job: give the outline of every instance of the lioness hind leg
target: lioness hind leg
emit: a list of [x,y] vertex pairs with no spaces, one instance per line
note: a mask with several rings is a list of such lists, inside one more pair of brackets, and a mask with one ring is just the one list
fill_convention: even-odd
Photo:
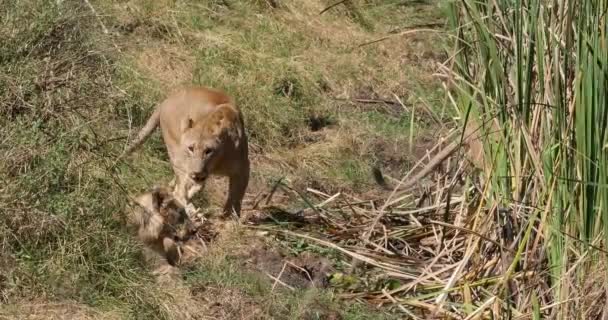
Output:
[[240,217],[241,205],[248,185],[249,179],[249,170],[248,168],[239,174],[229,176],[229,192],[227,200],[224,207],[224,215],[230,215],[234,212],[238,216]]

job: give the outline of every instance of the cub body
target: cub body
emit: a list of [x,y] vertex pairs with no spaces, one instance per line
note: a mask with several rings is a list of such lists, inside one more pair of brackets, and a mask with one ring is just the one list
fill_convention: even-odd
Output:
[[179,259],[179,254],[177,246],[177,242],[188,240],[190,236],[195,232],[195,227],[187,215],[185,209],[172,195],[170,190],[166,188],[156,187],[150,191],[142,194],[135,198],[135,202],[140,206],[131,213],[130,220],[130,224],[136,227],[139,240],[148,248],[151,249],[165,258],[170,265],[175,265]]

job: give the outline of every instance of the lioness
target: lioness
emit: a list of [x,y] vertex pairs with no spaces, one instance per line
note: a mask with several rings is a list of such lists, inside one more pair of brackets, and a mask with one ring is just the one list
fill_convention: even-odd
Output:
[[250,163],[248,156],[248,143],[242,115],[232,99],[223,92],[209,88],[192,86],[179,89],[163,101],[156,109],[133,143],[121,157],[126,156],[143,143],[159,124],[175,175],[175,194],[184,204],[188,203],[195,193],[199,191],[210,174],[229,177],[229,190],[227,199],[223,210],[224,214],[240,213],[242,201],[249,181]]
[[164,257],[170,265],[174,266],[179,259],[179,255],[177,246],[177,242],[188,240],[190,236],[196,231],[194,225],[188,217],[183,206],[172,196],[170,189],[159,187],[155,187],[150,191],[139,195],[133,200],[140,206],[131,212],[129,221],[130,225],[137,227],[138,231],[138,238],[150,249]]

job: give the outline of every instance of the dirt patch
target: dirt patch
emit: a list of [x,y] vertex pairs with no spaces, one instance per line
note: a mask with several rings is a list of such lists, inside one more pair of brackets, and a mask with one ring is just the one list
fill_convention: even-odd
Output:
[[204,319],[260,319],[264,318],[265,314],[261,306],[250,297],[240,290],[235,289],[219,288],[208,286],[191,287],[190,293],[195,300],[199,301],[206,306],[206,310]]
[[[375,156],[378,166],[388,173],[399,176],[404,174],[414,165],[423,158],[429,158],[429,151],[433,149],[439,140],[434,134],[430,133],[428,135],[420,134],[413,140],[411,144],[405,139],[399,139],[398,141],[388,140],[381,138],[375,138],[371,143],[369,150],[370,154]],[[430,157],[433,157],[437,151],[430,153]]]
[[[190,293],[194,300],[200,301],[200,305],[205,305],[205,312],[202,319],[264,319],[273,318],[268,314],[273,312],[268,310],[269,306],[259,302],[242,291],[237,289],[227,288],[219,288],[212,286],[195,286],[191,288]],[[298,311],[298,315],[297,319],[312,320],[320,319],[335,320],[342,319],[340,313],[323,304],[313,299],[313,301],[303,303]]]
[[[324,288],[328,286],[328,276],[332,269],[331,262],[323,257],[306,252],[296,256],[288,256],[275,247],[268,244],[262,235],[257,235],[249,231],[241,229],[233,222],[218,220],[209,223],[209,229],[217,235],[212,242],[206,242],[199,239],[187,242],[184,246],[184,251],[189,250],[203,258],[208,252],[212,256],[219,252],[231,258],[237,259],[245,268],[275,280],[275,286],[286,286],[294,288]],[[189,263],[195,260],[190,259]]]
[[264,206],[263,210],[253,210],[248,213],[247,223],[255,225],[273,224],[284,223],[288,223],[297,228],[313,223],[305,213],[308,210],[302,210],[295,212],[291,212],[275,205]]
[[213,319],[263,319],[265,314],[262,306],[254,298],[237,288],[218,287],[211,285],[191,285],[184,283],[181,272],[200,263],[202,263],[202,259],[209,260],[219,259],[224,260],[227,252],[243,253],[251,241],[244,243],[241,249],[233,243],[235,234],[230,221],[226,222],[214,219],[207,219],[199,228],[197,234],[180,246],[181,256],[180,262],[176,268],[166,264],[157,266],[153,272],[157,285],[162,288],[164,295],[163,300],[171,302],[162,304],[163,311],[171,319],[190,319],[194,320]]
[[[240,228],[231,221],[212,220],[209,224],[217,235],[211,243],[191,242],[187,244],[190,250],[195,251],[198,259],[203,259],[211,264],[215,261],[233,260],[243,272],[257,274],[263,279],[267,279],[272,286],[273,294],[281,295],[283,290],[317,288],[325,288],[329,285],[328,276],[332,270],[330,261],[310,253],[304,253],[297,256],[288,256],[267,242],[263,235]],[[186,286],[179,275],[181,269],[187,268],[185,264],[175,268],[166,268],[166,270],[158,270],[157,281],[176,304],[166,305],[166,313],[181,319],[263,319],[274,313],[259,298],[248,293],[241,288],[232,286],[227,287],[220,284],[204,283]],[[298,311],[299,319],[335,319],[340,319],[340,314],[312,298],[310,302],[303,303]],[[196,259],[188,262],[192,264],[196,263]]]
[[122,319],[119,315],[109,312],[101,312],[82,304],[66,302],[57,303],[51,302],[21,302],[17,304],[0,305],[0,320],[26,319],[29,320],[61,320],[65,319],[84,320],[92,320],[101,319],[106,320],[117,319]]
[[295,257],[289,257],[283,254],[276,249],[263,245],[254,246],[246,255],[241,256],[245,261],[246,266],[271,278],[274,282],[274,286],[283,286],[293,288],[324,288],[328,286],[328,276],[331,269],[331,262],[326,259],[307,252],[301,254]]
[[377,163],[388,172],[396,173],[402,171],[406,165],[412,161],[413,156],[403,152],[402,153],[403,143],[407,143],[404,141],[391,141],[381,138],[377,138],[372,141],[370,148],[370,154],[374,155],[377,159]]

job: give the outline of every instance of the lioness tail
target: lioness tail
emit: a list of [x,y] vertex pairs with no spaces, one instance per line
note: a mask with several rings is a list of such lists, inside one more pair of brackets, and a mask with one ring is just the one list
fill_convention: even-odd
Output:
[[128,155],[142,144],[152,133],[160,123],[160,109],[156,108],[153,113],[150,117],[145,125],[139,132],[136,138],[121,156],[120,158],[126,157]]

